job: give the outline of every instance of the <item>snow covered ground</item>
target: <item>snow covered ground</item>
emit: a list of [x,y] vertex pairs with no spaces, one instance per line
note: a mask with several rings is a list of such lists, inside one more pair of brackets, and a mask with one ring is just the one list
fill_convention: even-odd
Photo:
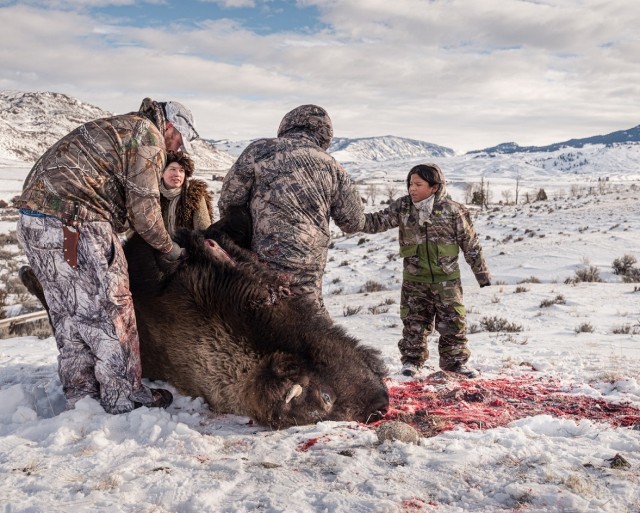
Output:
[[[493,286],[480,289],[462,261],[472,363],[482,374],[479,382],[490,397],[480,404],[457,394],[444,414],[471,415],[496,404],[509,404],[499,390],[506,383],[540,383],[539,397],[530,397],[526,407],[539,405],[552,382],[567,403],[576,402],[575,415],[562,416],[552,408],[524,418],[501,419],[493,429],[460,421],[415,445],[397,441],[378,443],[375,427],[332,421],[275,432],[253,424],[245,417],[213,415],[201,399],[176,395],[168,411],[141,408],[123,416],[106,415],[94,400],[82,400],[74,411],[62,412],[62,393],[56,370],[55,340],[23,336],[0,341],[0,510],[5,513],[96,512],[158,513],[249,512],[522,512],[640,512],[640,287],[638,283],[623,283],[611,268],[614,259],[631,254],[640,260],[640,184],[632,175],[611,182],[604,194],[570,193],[572,184],[598,183],[595,176],[530,176],[524,177],[532,190],[554,184],[550,200],[525,205],[497,207],[473,215],[493,277]],[[324,282],[325,300],[334,319],[361,340],[380,349],[391,371],[389,386],[395,391],[407,390],[412,381],[399,375],[400,363],[396,344],[402,332],[398,309],[401,278],[395,231],[374,235],[341,236],[337,228]],[[464,386],[454,380],[440,383],[426,371],[418,388],[426,392],[455,392]],[[595,266],[604,282],[567,284],[577,270]],[[15,175],[0,176],[0,199],[11,198],[19,188]],[[449,159],[454,198],[461,199],[465,174]],[[404,163],[378,179],[400,186],[410,166]],[[483,328],[493,318],[522,329],[490,332]],[[514,177],[499,175],[491,181],[512,187]],[[437,371],[437,347],[433,341],[429,364]],[[362,292],[367,282],[381,284],[386,290]],[[410,421],[414,411],[392,403]],[[624,406],[635,408],[635,417],[619,413]],[[13,229],[10,222],[1,224],[2,233]],[[576,408],[588,401],[592,410]]]

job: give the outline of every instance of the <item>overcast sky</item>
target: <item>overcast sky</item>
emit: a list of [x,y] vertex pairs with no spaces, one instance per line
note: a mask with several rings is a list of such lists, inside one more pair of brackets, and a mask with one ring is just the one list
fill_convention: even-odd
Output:
[[541,145],[634,127],[640,123],[640,1],[634,0],[43,0],[0,1],[0,90],[59,91],[118,114],[137,109],[143,97],[180,100],[193,110],[201,136],[211,139],[249,139],[274,135],[283,114],[298,105],[313,102],[329,110],[337,137],[363,137],[389,134],[434,142],[461,152],[511,141],[524,145]]

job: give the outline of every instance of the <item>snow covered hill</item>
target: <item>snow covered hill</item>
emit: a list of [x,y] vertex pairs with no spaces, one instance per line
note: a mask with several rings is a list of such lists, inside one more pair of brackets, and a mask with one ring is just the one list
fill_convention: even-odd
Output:
[[[97,107],[80,101],[67,95],[53,92],[36,92],[0,91],[0,167],[29,167],[54,143],[82,123],[95,119],[114,114]],[[235,158],[225,152],[219,150],[209,141],[195,141],[193,158],[198,171],[207,173],[212,170],[225,171],[231,166]],[[134,111],[138,106],[131,106]]]
[[58,139],[82,123],[92,119],[109,116],[109,112],[62,94],[50,92],[26,92],[0,91],[0,159],[17,165],[21,163],[27,164],[32,163]]
[[381,162],[400,159],[442,157],[450,157],[455,154],[455,150],[423,141],[387,135],[385,136],[350,139],[346,138],[334,138],[329,148],[329,152],[340,162]]
[[223,139],[221,140],[208,140],[213,144],[219,149],[228,153],[237,158],[242,152],[253,140],[235,140]]
[[[640,178],[640,142],[596,144],[589,144],[579,148],[569,147],[560,147],[552,151],[526,152],[499,152],[495,153],[471,152],[464,154],[455,154],[453,150],[426,142],[390,136],[357,139],[335,138],[328,150],[344,166],[352,179],[362,184],[391,182],[402,185],[410,168],[419,163],[434,162],[441,166],[447,177],[448,182],[454,182],[462,186],[485,179],[491,180],[494,184],[520,182],[537,182],[547,179],[552,183],[583,182],[586,176],[591,180],[635,180]],[[247,140],[241,141],[220,140],[212,141],[216,146],[237,157],[251,141]]]
[[[388,135],[384,136],[361,138],[348,138],[334,137],[328,150],[337,161],[344,163],[358,163],[381,162],[410,159],[430,159],[434,157],[449,157],[455,154],[454,150],[423,141]],[[237,157],[252,141],[248,140],[231,141],[226,139],[212,141],[216,146]]]
[[483,180],[489,180],[492,185],[500,188],[504,186],[515,187],[516,183],[552,189],[570,187],[572,183],[583,188],[588,182],[609,181],[627,181],[640,179],[640,143],[610,145],[591,145],[580,149],[565,148],[550,152],[502,154],[467,154],[448,157],[437,157],[379,162],[346,162],[344,165],[352,179],[361,184],[373,183],[381,185],[393,182],[402,190],[407,173],[414,165],[428,161],[435,162],[443,169],[448,183],[463,188]]

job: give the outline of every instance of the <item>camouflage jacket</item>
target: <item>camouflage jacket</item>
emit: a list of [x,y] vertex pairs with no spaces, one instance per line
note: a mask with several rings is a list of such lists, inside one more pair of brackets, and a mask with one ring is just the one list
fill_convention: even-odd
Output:
[[80,126],[53,145],[36,163],[27,176],[21,195],[14,205],[20,208],[28,208],[58,217],[64,222],[70,220],[77,211],[79,221],[109,221],[117,232],[123,232],[130,226],[158,251],[168,252],[173,244],[164,226],[160,209],[159,182],[166,158],[164,138],[158,126],[163,126],[163,122],[154,123],[148,116],[136,112],[92,121]]
[[245,149],[224,179],[218,204],[221,218],[225,215],[228,208],[235,205],[249,205],[253,221],[252,249],[256,252],[260,260],[266,262],[277,270],[291,273],[294,282],[317,282],[324,271],[330,237],[330,217],[346,234],[361,231],[364,221],[364,212],[360,195],[343,168],[325,151],[332,128],[316,118],[312,121],[323,125],[288,131],[290,119],[285,116],[279,130],[279,137],[254,141]]
[[490,274],[482,253],[481,247],[467,208],[447,197],[444,184],[436,194],[431,216],[427,222],[422,225],[418,223],[419,213],[408,195],[394,201],[386,208],[378,212],[365,214],[365,225],[363,231],[367,233],[377,233],[399,226],[400,255],[404,258],[404,267],[403,278],[408,281],[427,283],[435,283],[460,278],[460,269],[458,263],[459,250],[461,249],[479,284],[482,285],[490,283]]

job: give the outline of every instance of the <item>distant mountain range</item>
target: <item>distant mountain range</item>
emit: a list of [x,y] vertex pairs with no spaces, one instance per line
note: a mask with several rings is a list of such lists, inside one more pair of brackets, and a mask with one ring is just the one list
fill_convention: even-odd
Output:
[[[576,173],[607,170],[624,173],[637,173],[640,167],[640,125],[631,129],[580,139],[574,139],[546,146],[537,147],[531,146],[523,147],[511,142],[457,156],[453,149],[422,141],[393,136],[358,138],[334,138],[328,150],[337,160],[347,165],[349,173],[361,179],[377,176],[384,177],[391,162],[434,160],[441,163],[447,162],[446,167],[450,169],[464,168],[467,174],[472,168],[478,173],[489,175],[515,173],[522,169],[532,169],[539,173],[569,172]],[[83,122],[111,115],[111,113],[63,94],[50,92],[34,92],[0,91],[0,167],[30,166],[53,143]],[[197,173],[217,172],[220,176],[226,172],[250,141],[208,140],[202,139],[194,142],[194,157]]]
[[[334,137],[328,151],[338,161],[344,163],[371,162],[383,162],[387,161],[437,157],[449,157],[455,154],[454,150],[423,141],[388,135],[383,136],[362,138],[344,138]],[[212,140],[211,142],[217,147],[237,157],[251,141]]]
[[531,153],[544,152],[551,152],[566,148],[582,148],[587,145],[602,145],[610,147],[615,144],[640,143],[640,125],[635,127],[627,130],[616,131],[605,135],[600,135],[579,139],[573,139],[545,146],[520,146],[514,142],[503,143],[493,147],[468,152],[468,154],[475,154],[479,153],[496,154]]

